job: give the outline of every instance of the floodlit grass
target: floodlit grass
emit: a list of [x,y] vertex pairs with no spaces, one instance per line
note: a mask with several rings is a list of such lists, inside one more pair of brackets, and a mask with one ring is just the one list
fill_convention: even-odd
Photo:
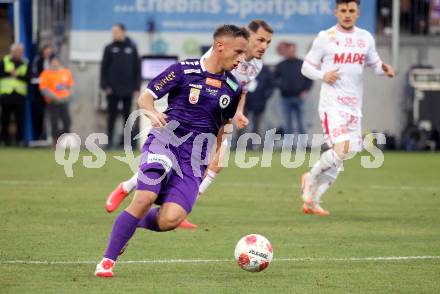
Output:
[[[298,169],[286,169],[280,165],[280,154],[275,154],[272,168],[239,169],[233,165],[225,170],[198,203],[189,218],[200,226],[196,231],[179,230],[166,233],[155,233],[144,230],[137,231],[121,261],[183,260],[220,260],[203,263],[119,263],[115,269],[116,277],[112,279],[98,279],[93,276],[94,267],[104,251],[113,220],[118,213],[109,214],[104,211],[104,198],[120,181],[131,174],[127,166],[111,157],[117,153],[109,153],[106,165],[100,169],[84,169],[80,161],[74,165],[74,178],[66,178],[62,167],[55,163],[53,150],[0,149],[0,293],[7,293],[201,293],[293,293],[366,292],[379,293],[440,293],[440,259],[410,260],[343,260],[349,258],[404,256],[440,256],[440,154],[386,153],[384,166],[379,169],[362,169],[359,156],[346,163],[344,171],[335,185],[325,197],[323,206],[331,211],[331,217],[304,216],[300,211],[301,203],[298,196],[300,175],[309,168],[305,165]],[[233,250],[240,237],[250,233],[260,233],[272,242],[275,260],[265,272],[255,274],[244,272],[233,261]],[[10,264],[15,260],[22,261],[91,262],[72,264]],[[302,260],[276,261],[284,258],[298,259],[313,258],[309,261]]]

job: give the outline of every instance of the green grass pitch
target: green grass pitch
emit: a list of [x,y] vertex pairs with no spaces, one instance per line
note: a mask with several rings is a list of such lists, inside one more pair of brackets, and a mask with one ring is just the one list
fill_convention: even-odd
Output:
[[[225,170],[198,203],[190,216],[190,220],[200,225],[196,231],[178,230],[166,233],[155,233],[139,229],[125,253],[115,268],[116,277],[112,279],[98,279],[93,276],[95,262],[99,261],[105,247],[115,214],[107,214],[104,209],[104,199],[118,182],[132,174],[126,165],[110,157],[118,153],[111,153],[105,166],[100,169],[85,169],[79,161],[74,165],[74,178],[66,178],[62,167],[55,163],[53,151],[2,149],[0,155],[0,293],[311,293],[440,293],[440,155],[431,153],[385,153],[385,164],[379,169],[362,169],[359,156],[346,163],[338,181],[325,197],[323,206],[331,211],[331,217],[304,216],[300,211],[301,202],[298,196],[300,174],[308,169],[308,164],[294,170],[281,167],[279,154],[275,154],[272,168],[239,169],[233,165]],[[233,259],[233,252],[236,242],[243,236],[250,233],[258,233],[267,237],[273,245],[275,259],[266,271],[259,273],[248,273],[238,268]],[[411,257],[432,256],[425,259],[396,260],[374,260],[367,257]],[[35,264],[11,263],[13,261],[39,261],[58,262],[53,264]],[[179,263],[171,261],[177,259],[187,261]]]

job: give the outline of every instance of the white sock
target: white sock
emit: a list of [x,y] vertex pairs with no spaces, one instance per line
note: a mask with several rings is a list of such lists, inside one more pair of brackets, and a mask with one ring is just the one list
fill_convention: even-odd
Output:
[[321,155],[320,159],[318,160],[312,168],[309,175],[308,181],[311,185],[315,184],[318,178],[322,173],[334,168],[338,171],[342,165],[343,162],[333,150],[334,149],[329,149]]
[[320,203],[320,201],[325,192],[329,189],[336,180],[341,170],[340,168],[338,169],[334,168],[330,168],[330,169],[322,173],[317,179],[316,188],[314,193],[313,198],[314,203]]
[[199,194],[201,194],[206,191],[206,190],[211,184],[214,180],[215,176],[216,178],[217,173],[208,169],[207,175],[205,177],[199,187]]
[[136,172],[130,179],[123,182],[122,183],[122,187],[125,192],[130,193],[137,185],[138,173]]

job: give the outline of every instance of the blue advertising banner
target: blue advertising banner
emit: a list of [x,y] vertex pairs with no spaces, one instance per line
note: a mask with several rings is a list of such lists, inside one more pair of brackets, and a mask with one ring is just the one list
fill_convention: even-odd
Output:
[[[335,0],[93,0],[72,0],[72,31],[95,31],[108,30],[116,22],[121,22],[125,24],[128,30],[144,32],[148,30],[148,23],[154,22],[155,29],[159,32],[211,33],[215,27],[225,23],[243,25],[256,18],[263,19],[270,23],[275,29],[277,34],[315,34],[320,31],[328,28],[335,24],[333,13],[335,6]],[[376,0],[363,0],[361,4],[361,17],[357,25],[374,33],[376,16]]]

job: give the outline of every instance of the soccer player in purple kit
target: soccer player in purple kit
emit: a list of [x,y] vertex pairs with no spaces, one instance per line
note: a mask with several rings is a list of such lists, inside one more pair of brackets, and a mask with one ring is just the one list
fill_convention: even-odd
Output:
[[[99,277],[113,277],[113,268],[117,258],[138,227],[160,232],[174,230],[189,214],[196,200],[199,188],[206,165],[202,162],[197,173],[193,165],[193,148],[200,148],[206,159],[211,149],[209,144],[198,145],[194,140],[201,134],[211,134],[216,137],[222,125],[229,123],[235,114],[242,91],[240,84],[229,71],[235,68],[245,58],[248,42],[249,34],[245,28],[240,28],[233,25],[224,25],[215,30],[212,54],[199,60],[189,60],[177,63],[166,70],[150,82],[146,90],[139,98],[139,104],[151,121],[154,128],[144,144],[139,172],[139,179],[135,195],[131,203],[115,220],[106,251],[102,260],[96,267],[95,275]],[[169,93],[167,110],[162,114],[154,108],[154,99],[158,99]],[[166,125],[171,123],[178,127],[167,131]],[[158,203],[159,207],[152,208],[153,203]]]
[[[260,72],[263,66],[262,59],[272,40],[273,30],[271,26],[263,20],[255,19],[248,24],[247,29],[250,35],[245,59],[231,72],[234,76],[243,86],[243,91],[237,111],[234,118],[236,124],[239,130],[247,125],[248,120],[243,113],[244,109],[246,94],[249,83],[253,81]],[[200,195],[210,186],[214,179],[223,169],[220,164],[220,159],[228,147],[227,140],[222,141],[224,137],[224,133],[221,129],[218,135],[219,140],[216,152],[206,171],[205,176],[199,188]],[[137,185],[138,172],[129,179],[122,182],[107,196],[105,208],[109,212],[115,211],[121,203]],[[194,229],[198,226],[193,224],[186,219],[182,221],[179,227],[190,229]],[[206,57],[211,54],[212,48],[202,56]]]

